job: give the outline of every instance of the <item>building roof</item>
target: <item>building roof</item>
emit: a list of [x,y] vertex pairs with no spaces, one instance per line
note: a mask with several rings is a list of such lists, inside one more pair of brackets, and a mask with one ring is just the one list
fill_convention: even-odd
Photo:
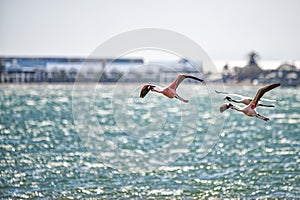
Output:
[[284,63],[285,64],[281,64],[277,69],[277,70],[281,70],[294,71],[297,69],[295,65]]

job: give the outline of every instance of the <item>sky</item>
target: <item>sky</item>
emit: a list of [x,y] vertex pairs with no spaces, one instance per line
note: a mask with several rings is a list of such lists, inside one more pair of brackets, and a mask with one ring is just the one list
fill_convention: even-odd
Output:
[[78,0],[0,0],[0,55],[29,56],[87,56],[97,47],[112,37],[125,32],[143,28],[155,28],[171,30],[184,35],[195,42],[204,49],[208,56],[214,60],[242,60],[247,59],[247,54],[252,51],[257,52],[262,60],[300,60],[300,1],[294,0],[183,0]]

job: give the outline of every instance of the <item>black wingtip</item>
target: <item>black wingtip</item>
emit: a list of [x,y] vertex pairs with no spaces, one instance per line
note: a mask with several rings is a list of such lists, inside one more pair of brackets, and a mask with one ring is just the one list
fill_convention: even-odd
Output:
[[197,80],[201,82],[204,82],[204,80],[196,77],[196,81]]
[[276,83],[272,84],[269,85],[272,85],[272,89],[279,87],[281,84],[282,83]]
[[189,78],[202,82],[206,82],[202,79],[198,78],[194,76],[189,75],[185,75],[184,74],[185,78]]

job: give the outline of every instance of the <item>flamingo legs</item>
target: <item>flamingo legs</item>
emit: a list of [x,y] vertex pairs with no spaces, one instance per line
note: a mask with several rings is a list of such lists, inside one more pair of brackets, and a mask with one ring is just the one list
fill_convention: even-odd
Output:
[[257,113],[256,116],[256,117],[265,121],[268,121],[270,119],[263,116],[261,116],[261,115]]
[[174,97],[185,103],[188,103],[188,100],[183,99],[183,98],[178,95],[177,95]]

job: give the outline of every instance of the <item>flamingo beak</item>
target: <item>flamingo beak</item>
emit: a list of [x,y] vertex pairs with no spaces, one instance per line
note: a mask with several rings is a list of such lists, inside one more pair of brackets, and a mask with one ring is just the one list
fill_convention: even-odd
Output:
[[152,92],[155,86],[149,86],[149,88]]

